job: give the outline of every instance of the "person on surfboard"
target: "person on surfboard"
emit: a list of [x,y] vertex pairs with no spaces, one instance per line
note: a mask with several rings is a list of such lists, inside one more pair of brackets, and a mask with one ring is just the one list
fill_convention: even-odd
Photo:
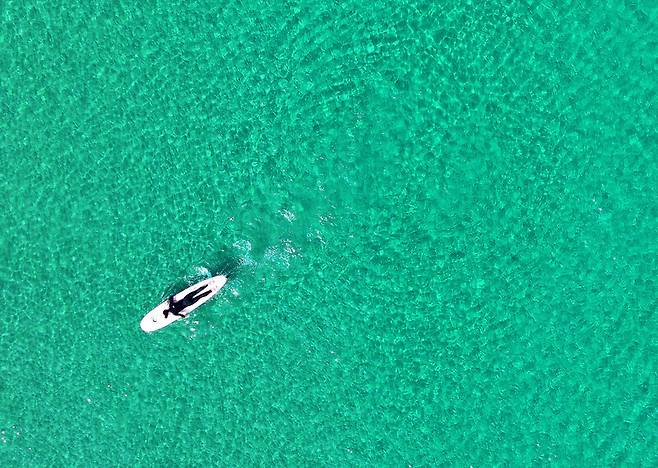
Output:
[[169,313],[185,318],[190,313],[182,313],[184,309],[193,305],[200,299],[210,294],[212,291],[210,290],[197,296],[199,292],[206,288],[206,285],[205,285],[189,293],[179,300],[175,302],[174,295],[170,296],[168,300],[168,308],[163,311],[165,319],[167,318]]

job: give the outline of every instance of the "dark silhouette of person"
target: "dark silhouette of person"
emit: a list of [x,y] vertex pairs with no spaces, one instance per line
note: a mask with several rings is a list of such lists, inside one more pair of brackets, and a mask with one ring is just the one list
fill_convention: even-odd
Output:
[[197,295],[197,294],[208,286],[205,285],[187,294],[181,299],[177,301],[175,300],[173,295],[168,298],[168,308],[163,311],[165,319],[167,318],[169,313],[179,316],[184,318],[188,316],[188,312],[181,312],[185,309],[193,305],[202,298],[210,294],[213,291],[209,290],[204,293]]

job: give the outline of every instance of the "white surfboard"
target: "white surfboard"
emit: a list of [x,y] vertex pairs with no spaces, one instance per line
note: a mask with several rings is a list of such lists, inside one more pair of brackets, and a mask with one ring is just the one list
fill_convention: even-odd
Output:
[[[219,275],[197,283],[178,293],[174,296],[174,300],[180,300],[187,294],[201,287],[206,287],[199,292],[201,294],[209,290],[212,292],[200,299],[192,305],[182,310],[189,313],[208,301],[222,289],[227,280],[227,276]],[[143,317],[140,324],[141,329],[146,332],[152,332],[163,328],[183,317],[169,313],[165,319],[164,312],[168,307],[168,301],[165,301],[159,305]]]

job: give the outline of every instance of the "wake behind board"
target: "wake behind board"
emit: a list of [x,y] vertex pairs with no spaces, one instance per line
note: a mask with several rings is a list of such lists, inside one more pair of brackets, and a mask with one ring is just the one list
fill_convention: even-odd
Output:
[[[211,293],[203,297],[192,305],[184,309],[183,312],[189,313],[208,301],[218,293],[226,283],[227,279],[226,276],[220,275],[197,283],[178,293],[174,297],[175,301],[180,300],[187,294],[197,289],[206,286],[201,292],[211,291]],[[143,317],[140,324],[141,329],[146,332],[154,332],[167,326],[181,318],[180,316],[169,313],[167,317],[164,316],[164,312],[168,307],[168,301],[165,301],[159,305]]]

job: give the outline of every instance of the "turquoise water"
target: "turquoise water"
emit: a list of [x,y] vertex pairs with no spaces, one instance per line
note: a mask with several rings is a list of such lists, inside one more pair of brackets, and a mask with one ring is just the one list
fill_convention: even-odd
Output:
[[[658,466],[658,293],[658,194],[656,53],[658,12],[655,2],[408,2],[94,2],[77,2],[58,9],[50,1],[5,2],[0,14],[0,195],[4,202],[0,274],[0,465],[5,466],[318,466],[577,466]],[[240,262],[222,295],[189,318],[150,336],[139,331],[139,320],[166,295]]]

